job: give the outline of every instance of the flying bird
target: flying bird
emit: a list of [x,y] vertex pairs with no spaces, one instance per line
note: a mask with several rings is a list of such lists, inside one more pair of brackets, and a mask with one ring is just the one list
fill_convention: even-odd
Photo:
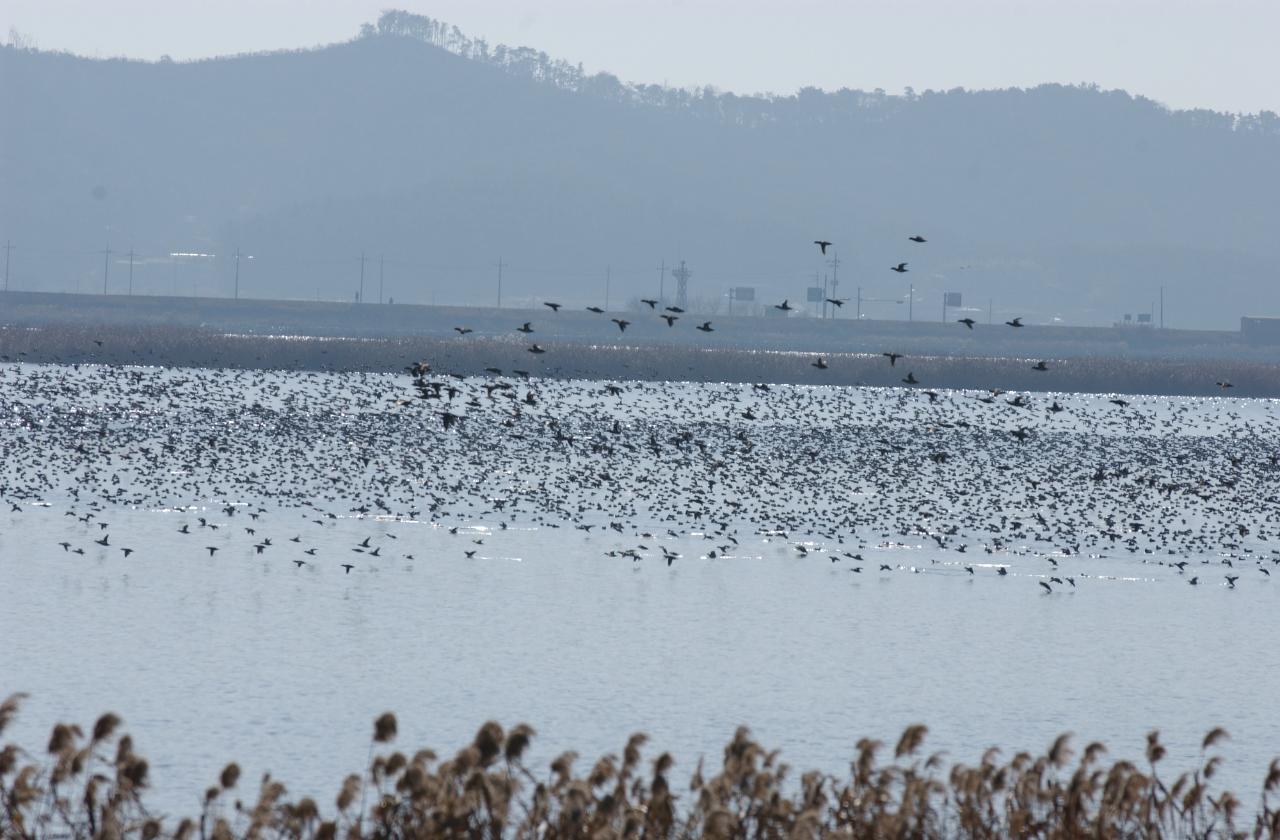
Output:
[[793,308],[789,306],[789,302],[785,298],[781,305],[774,305],[774,308],[785,312],[790,312]]
[[1011,327],[1020,328],[1024,326],[1021,322],[1021,317],[1016,317],[1011,320],[1004,323]]
[[892,267],[891,266],[891,270],[899,273],[906,273],[908,270],[906,266],[909,264],[906,262],[902,262]]
[[544,302],[544,306],[551,308],[554,312],[558,312],[561,307],[561,304],[553,302]]
[[968,329],[972,330],[975,322],[974,319],[966,317],[967,318],[958,319],[958,323],[965,324],[968,328]]
[[695,328],[699,330],[705,332],[711,332],[715,330],[711,326],[711,321],[707,321]]
[[918,243],[924,243],[928,241],[925,238],[919,235],[915,235],[908,237],[910,241]]
[[821,240],[815,240],[813,244],[815,244],[819,246],[823,255],[825,255],[827,247],[833,244],[829,241]]

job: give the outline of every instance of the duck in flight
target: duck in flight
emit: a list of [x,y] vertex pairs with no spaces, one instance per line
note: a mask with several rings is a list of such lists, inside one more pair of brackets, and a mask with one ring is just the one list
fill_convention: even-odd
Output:
[[667,322],[668,327],[673,327],[675,321],[679,319],[679,316],[675,315],[661,315],[660,317]]
[[813,244],[815,244],[819,246],[823,255],[825,255],[827,247],[833,244],[829,241],[821,240],[815,240]]
[[715,330],[711,326],[711,321],[707,321],[695,328],[699,330],[705,332],[711,332]]
[[620,328],[620,332],[625,332],[626,327],[631,323],[624,319],[615,318],[610,320]]
[[531,326],[531,322],[524,322],[521,327],[516,328],[516,330],[521,332],[527,334],[534,332]]
[[789,306],[789,302],[788,299],[784,299],[783,303],[778,305],[774,305],[775,309],[786,312],[792,311],[793,308]]
[[1021,322],[1021,317],[1016,317],[1011,320],[1005,322],[1008,326],[1016,328],[1020,328],[1024,326]]
[[544,302],[544,306],[551,308],[554,312],[558,312],[561,307],[561,304],[553,302]]
[[901,262],[895,266],[891,267],[891,270],[900,273],[905,273],[909,270],[906,266],[909,264],[906,262]]
[[599,307],[595,306],[586,306],[586,311],[592,312],[596,314],[603,314],[605,310]]
[[966,317],[967,318],[958,319],[958,323],[965,324],[971,331],[973,328],[975,323],[974,319]]
[[829,303],[837,307],[842,307],[845,302],[847,302],[847,299],[842,299],[824,298],[825,302]]
[[916,243],[924,243],[928,241],[922,236],[918,235],[914,235],[907,238]]
[[647,304],[650,308],[652,310],[656,309],[656,305],[659,301],[652,299],[641,299],[641,302]]
[[892,367],[896,365],[896,361],[900,358],[902,358],[902,354],[897,353],[893,352],[886,352],[881,354],[883,356],[889,358]]

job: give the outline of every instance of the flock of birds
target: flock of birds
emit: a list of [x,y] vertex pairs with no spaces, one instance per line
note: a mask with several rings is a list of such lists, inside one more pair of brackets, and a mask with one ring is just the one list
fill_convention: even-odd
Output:
[[[729,560],[781,549],[798,558],[822,558],[857,575],[951,574],[973,579],[1029,578],[1048,595],[1096,578],[1092,559],[1129,558],[1192,585],[1267,581],[1280,555],[1280,458],[1273,450],[1278,421],[1265,404],[1217,400],[1132,399],[899,389],[554,380],[493,370],[485,378],[438,374],[421,361],[402,374],[321,373],[16,364],[0,369],[0,491],[12,533],[25,533],[29,519],[46,516],[38,532],[66,531],[55,543],[67,554],[136,560],[148,544],[113,527],[113,508],[171,511],[176,540],[189,540],[192,554],[214,561],[245,555],[289,564],[300,572],[328,567],[347,575],[424,555],[412,523],[459,541],[457,559],[475,562],[528,529],[566,529],[609,558],[648,561]],[[350,545],[333,545],[337,525],[356,519],[378,521],[382,530]]]
[[[665,305],[660,312],[657,307],[666,302],[651,298],[642,298],[640,302],[647,306],[671,327],[686,313],[685,309],[676,305]],[[820,370],[830,369],[830,364],[825,356],[818,355],[811,361],[811,366]],[[787,315],[796,310],[789,302],[789,298],[771,307]],[[623,334],[633,322],[624,318],[614,316],[611,320]],[[535,342],[526,348],[529,353],[539,356],[547,353],[547,349]],[[526,335],[535,333],[532,322],[526,321],[514,329]],[[1004,322],[1006,326],[1017,329],[1024,327],[1021,315]],[[697,330],[707,333],[716,331],[709,319],[695,326]],[[907,385],[918,385],[920,382],[911,370],[900,382]],[[824,256],[833,243],[828,240],[813,240]],[[545,301],[541,304],[557,314],[563,307],[562,303],[551,301]],[[908,272],[908,262],[904,261],[889,268],[900,275]],[[845,298],[828,298],[824,302],[839,308],[849,301]],[[973,318],[965,317],[956,320],[972,331],[976,322]],[[455,326],[454,330],[461,336],[466,336],[475,332],[471,327]],[[890,359],[890,364],[894,365],[904,354],[893,352],[886,352],[882,354]],[[1041,360],[1032,366],[1032,370],[1044,372],[1049,370],[1047,361]],[[906,238],[912,242],[922,245],[928,241],[925,237],[916,234]],[[585,307],[586,311],[601,315],[607,314],[605,309],[593,305]],[[1232,384],[1219,382],[1219,387],[1230,388]]]

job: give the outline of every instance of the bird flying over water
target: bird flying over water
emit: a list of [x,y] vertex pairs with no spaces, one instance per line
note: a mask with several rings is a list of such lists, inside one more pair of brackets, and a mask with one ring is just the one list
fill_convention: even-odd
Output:
[[815,240],[813,244],[815,244],[819,246],[823,255],[825,255],[827,247],[833,244],[829,241],[821,240]]
[[974,319],[966,317],[967,318],[958,319],[958,323],[965,324],[968,328],[968,329],[972,330],[975,322]]
[[551,308],[554,312],[558,312],[561,307],[561,304],[553,302],[544,302],[544,306]]

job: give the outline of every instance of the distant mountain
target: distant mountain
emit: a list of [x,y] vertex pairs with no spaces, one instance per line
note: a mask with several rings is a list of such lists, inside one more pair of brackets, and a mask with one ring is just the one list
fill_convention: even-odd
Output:
[[[406,301],[490,305],[497,297],[498,259],[502,259],[504,304],[559,298],[573,306],[604,303],[607,268],[611,306],[658,292],[660,266],[687,259],[694,308],[723,312],[729,286],[755,286],[760,301],[801,300],[816,274],[833,272],[811,240],[831,239],[840,258],[838,296],[872,298],[862,309],[872,317],[907,317],[902,299],[915,283],[915,318],[941,317],[941,291],[961,291],[967,307],[1039,321],[1098,324],[1152,308],[1164,286],[1168,324],[1232,329],[1242,314],[1280,314],[1280,117],[1171,110],[1123,92],[1049,85],[1027,90],[930,92],[899,96],[848,90],[749,97],[624,83],[530,51],[492,47],[431,19],[393,11],[349,42],[318,49],[183,63],[104,60],[0,47],[0,237],[12,241],[13,286],[44,290],[100,290],[106,260],[111,292],[125,292],[131,251],[137,292],[233,294],[238,251],[243,295],[351,299],[359,285],[363,251],[366,301],[375,299],[382,271],[386,296]],[[908,274],[887,270],[905,260]]]

